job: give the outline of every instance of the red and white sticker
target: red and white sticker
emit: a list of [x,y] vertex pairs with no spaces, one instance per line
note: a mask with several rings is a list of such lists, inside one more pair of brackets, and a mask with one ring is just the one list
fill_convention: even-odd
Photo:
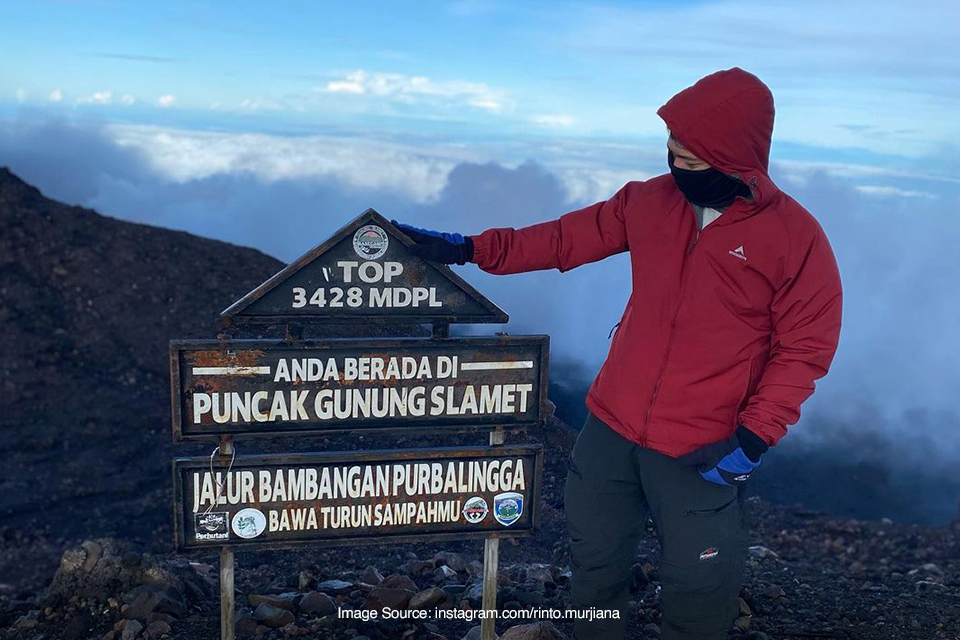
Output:
[[703,561],[711,559],[717,556],[719,552],[718,548],[713,547],[709,547],[699,554],[699,560]]

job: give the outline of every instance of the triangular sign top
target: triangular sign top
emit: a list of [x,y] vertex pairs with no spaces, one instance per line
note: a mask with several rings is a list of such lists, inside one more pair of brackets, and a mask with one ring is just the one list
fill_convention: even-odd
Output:
[[412,241],[374,209],[368,209],[327,240],[288,265],[221,313],[221,317],[239,321],[270,323],[292,323],[308,321],[339,323],[371,322],[416,323],[439,322],[462,323],[507,323],[508,315],[445,265],[427,261],[411,253]]

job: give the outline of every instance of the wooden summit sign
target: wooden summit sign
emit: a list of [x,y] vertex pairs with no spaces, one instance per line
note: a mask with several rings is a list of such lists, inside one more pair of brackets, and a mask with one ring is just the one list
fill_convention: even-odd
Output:
[[[220,313],[222,333],[218,340],[172,340],[170,348],[173,441],[215,439],[220,442],[209,456],[173,460],[175,546],[181,552],[220,550],[221,640],[234,640],[234,549],[484,538],[483,609],[496,609],[499,538],[529,535],[538,527],[543,455],[541,445],[503,445],[506,431],[543,425],[547,400],[549,336],[448,337],[450,323],[506,323],[508,315],[444,265],[423,260],[411,251],[412,241],[376,211],[369,209]],[[236,456],[235,437],[301,434],[325,435],[398,431],[488,432],[488,446],[446,447],[346,452],[316,452]],[[304,327],[313,323],[360,324],[433,324],[432,338],[304,339]],[[227,335],[232,325],[286,325],[286,339],[232,339]],[[481,619],[481,640],[495,638],[492,615]]]
[[436,339],[407,338],[363,340],[358,339],[286,341],[248,340],[171,341],[172,410],[174,440],[217,437],[224,435],[267,435],[297,432],[329,435],[351,431],[453,428],[463,430],[501,426],[519,429],[540,424],[547,397],[546,367],[548,336],[491,337]]
[[180,551],[223,546],[273,548],[305,543],[330,544],[377,542],[422,541],[426,535],[435,540],[530,534],[537,524],[542,454],[540,446],[513,446],[417,449],[339,453],[311,453],[237,457],[230,470],[211,470],[208,457],[176,459],[174,464],[176,544]]
[[413,243],[391,223],[373,209],[368,209],[326,241],[293,262],[222,312],[222,320],[240,323],[293,323],[303,320],[337,323],[346,323],[358,320],[388,323],[423,323],[427,322],[470,323],[502,323],[508,320],[507,314],[477,291],[445,265],[429,262],[413,255],[409,248]]

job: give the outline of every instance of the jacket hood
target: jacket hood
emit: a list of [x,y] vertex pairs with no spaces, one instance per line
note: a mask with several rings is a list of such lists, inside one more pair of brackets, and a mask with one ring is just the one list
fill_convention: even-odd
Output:
[[739,178],[751,188],[754,198],[751,208],[758,207],[775,193],[776,189],[768,174],[769,155],[774,119],[774,106],[772,92],[758,77],[737,67],[733,67],[706,76],[674,96],[657,111],[674,137],[693,153],[720,171]]

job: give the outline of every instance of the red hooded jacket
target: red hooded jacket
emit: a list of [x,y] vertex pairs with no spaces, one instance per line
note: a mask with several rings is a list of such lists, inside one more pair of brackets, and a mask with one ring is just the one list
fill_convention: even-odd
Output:
[[643,181],[630,181],[609,199],[529,227],[491,229],[473,237],[475,262],[487,273],[506,274],[553,268],[561,272],[629,250],[633,289],[604,363],[588,393],[586,406],[600,419],[631,441],[674,457],[730,436],[739,422],[773,446],[800,417],[800,404],[814,392],[814,381],[826,374],[838,344],[841,316],[841,284],[834,255],[822,228],[807,210],[778,188],[768,176],[768,158],[774,118],[773,98],[768,88],[753,75],[736,67],[707,76],[670,99],[658,112],[670,131],[688,150],[714,167],[747,183],[753,198],[737,197],[718,219],[699,232],[695,213],[669,173]]

